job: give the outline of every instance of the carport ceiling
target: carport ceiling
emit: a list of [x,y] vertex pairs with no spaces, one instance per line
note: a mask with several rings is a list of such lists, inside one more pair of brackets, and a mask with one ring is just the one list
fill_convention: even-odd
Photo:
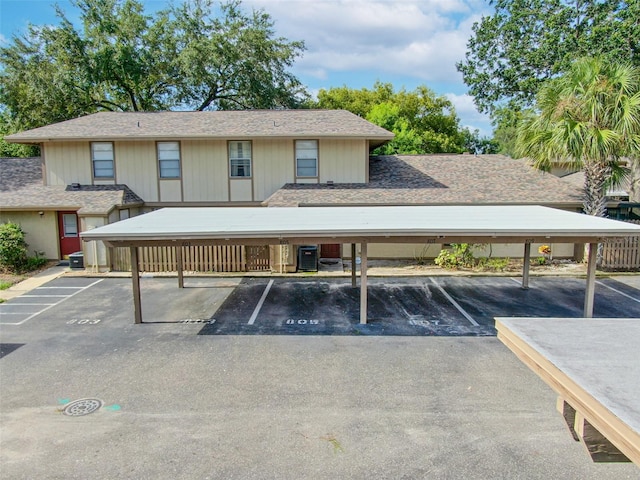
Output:
[[248,208],[231,207],[191,208],[166,208],[82,233],[84,240],[101,240],[112,246],[176,245],[176,241],[191,245],[206,244],[274,244],[289,243],[389,243],[408,242],[431,243],[451,243],[457,241],[487,243],[554,241],[593,243],[609,237],[640,235],[640,226],[632,224],[539,206],[374,206],[368,207]]

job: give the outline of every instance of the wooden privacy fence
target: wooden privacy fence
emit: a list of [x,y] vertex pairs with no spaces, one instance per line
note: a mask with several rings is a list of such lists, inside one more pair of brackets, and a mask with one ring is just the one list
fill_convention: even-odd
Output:
[[[629,271],[636,271],[640,270],[640,235],[630,237],[615,239],[605,242],[602,246],[602,254],[599,268],[606,270]],[[640,221],[635,220],[630,223],[640,224]]]
[[[270,266],[268,246],[255,246],[247,247],[239,245],[219,246],[162,247],[139,247],[139,271],[144,272],[172,272],[177,270],[176,248],[182,248],[183,271],[212,272],[236,272],[269,270]],[[131,271],[131,262],[129,248],[119,248],[111,248],[111,271]]]

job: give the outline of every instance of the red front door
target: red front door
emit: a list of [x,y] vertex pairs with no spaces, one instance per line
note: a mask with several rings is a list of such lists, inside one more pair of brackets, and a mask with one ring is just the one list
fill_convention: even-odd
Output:
[[321,253],[320,258],[341,258],[341,244],[321,244]]
[[62,258],[68,258],[68,255],[72,254],[80,250],[80,240],[78,226],[78,218],[76,212],[70,211],[72,212],[58,212],[58,219],[60,239],[60,254]]

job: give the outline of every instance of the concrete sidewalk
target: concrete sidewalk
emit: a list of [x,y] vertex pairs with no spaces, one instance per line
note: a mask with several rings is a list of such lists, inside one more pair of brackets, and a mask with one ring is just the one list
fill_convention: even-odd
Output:
[[26,279],[12,286],[6,290],[0,291],[0,299],[8,300],[22,295],[49,282],[50,281],[61,276],[70,269],[68,266],[54,266],[43,271],[32,277]]

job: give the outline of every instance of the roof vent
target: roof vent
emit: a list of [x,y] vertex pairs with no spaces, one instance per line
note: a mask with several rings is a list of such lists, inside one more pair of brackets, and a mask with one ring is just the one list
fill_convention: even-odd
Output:
[[81,185],[78,183],[72,183],[71,185],[71,189],[74,190],[79,190],[81,189]]

